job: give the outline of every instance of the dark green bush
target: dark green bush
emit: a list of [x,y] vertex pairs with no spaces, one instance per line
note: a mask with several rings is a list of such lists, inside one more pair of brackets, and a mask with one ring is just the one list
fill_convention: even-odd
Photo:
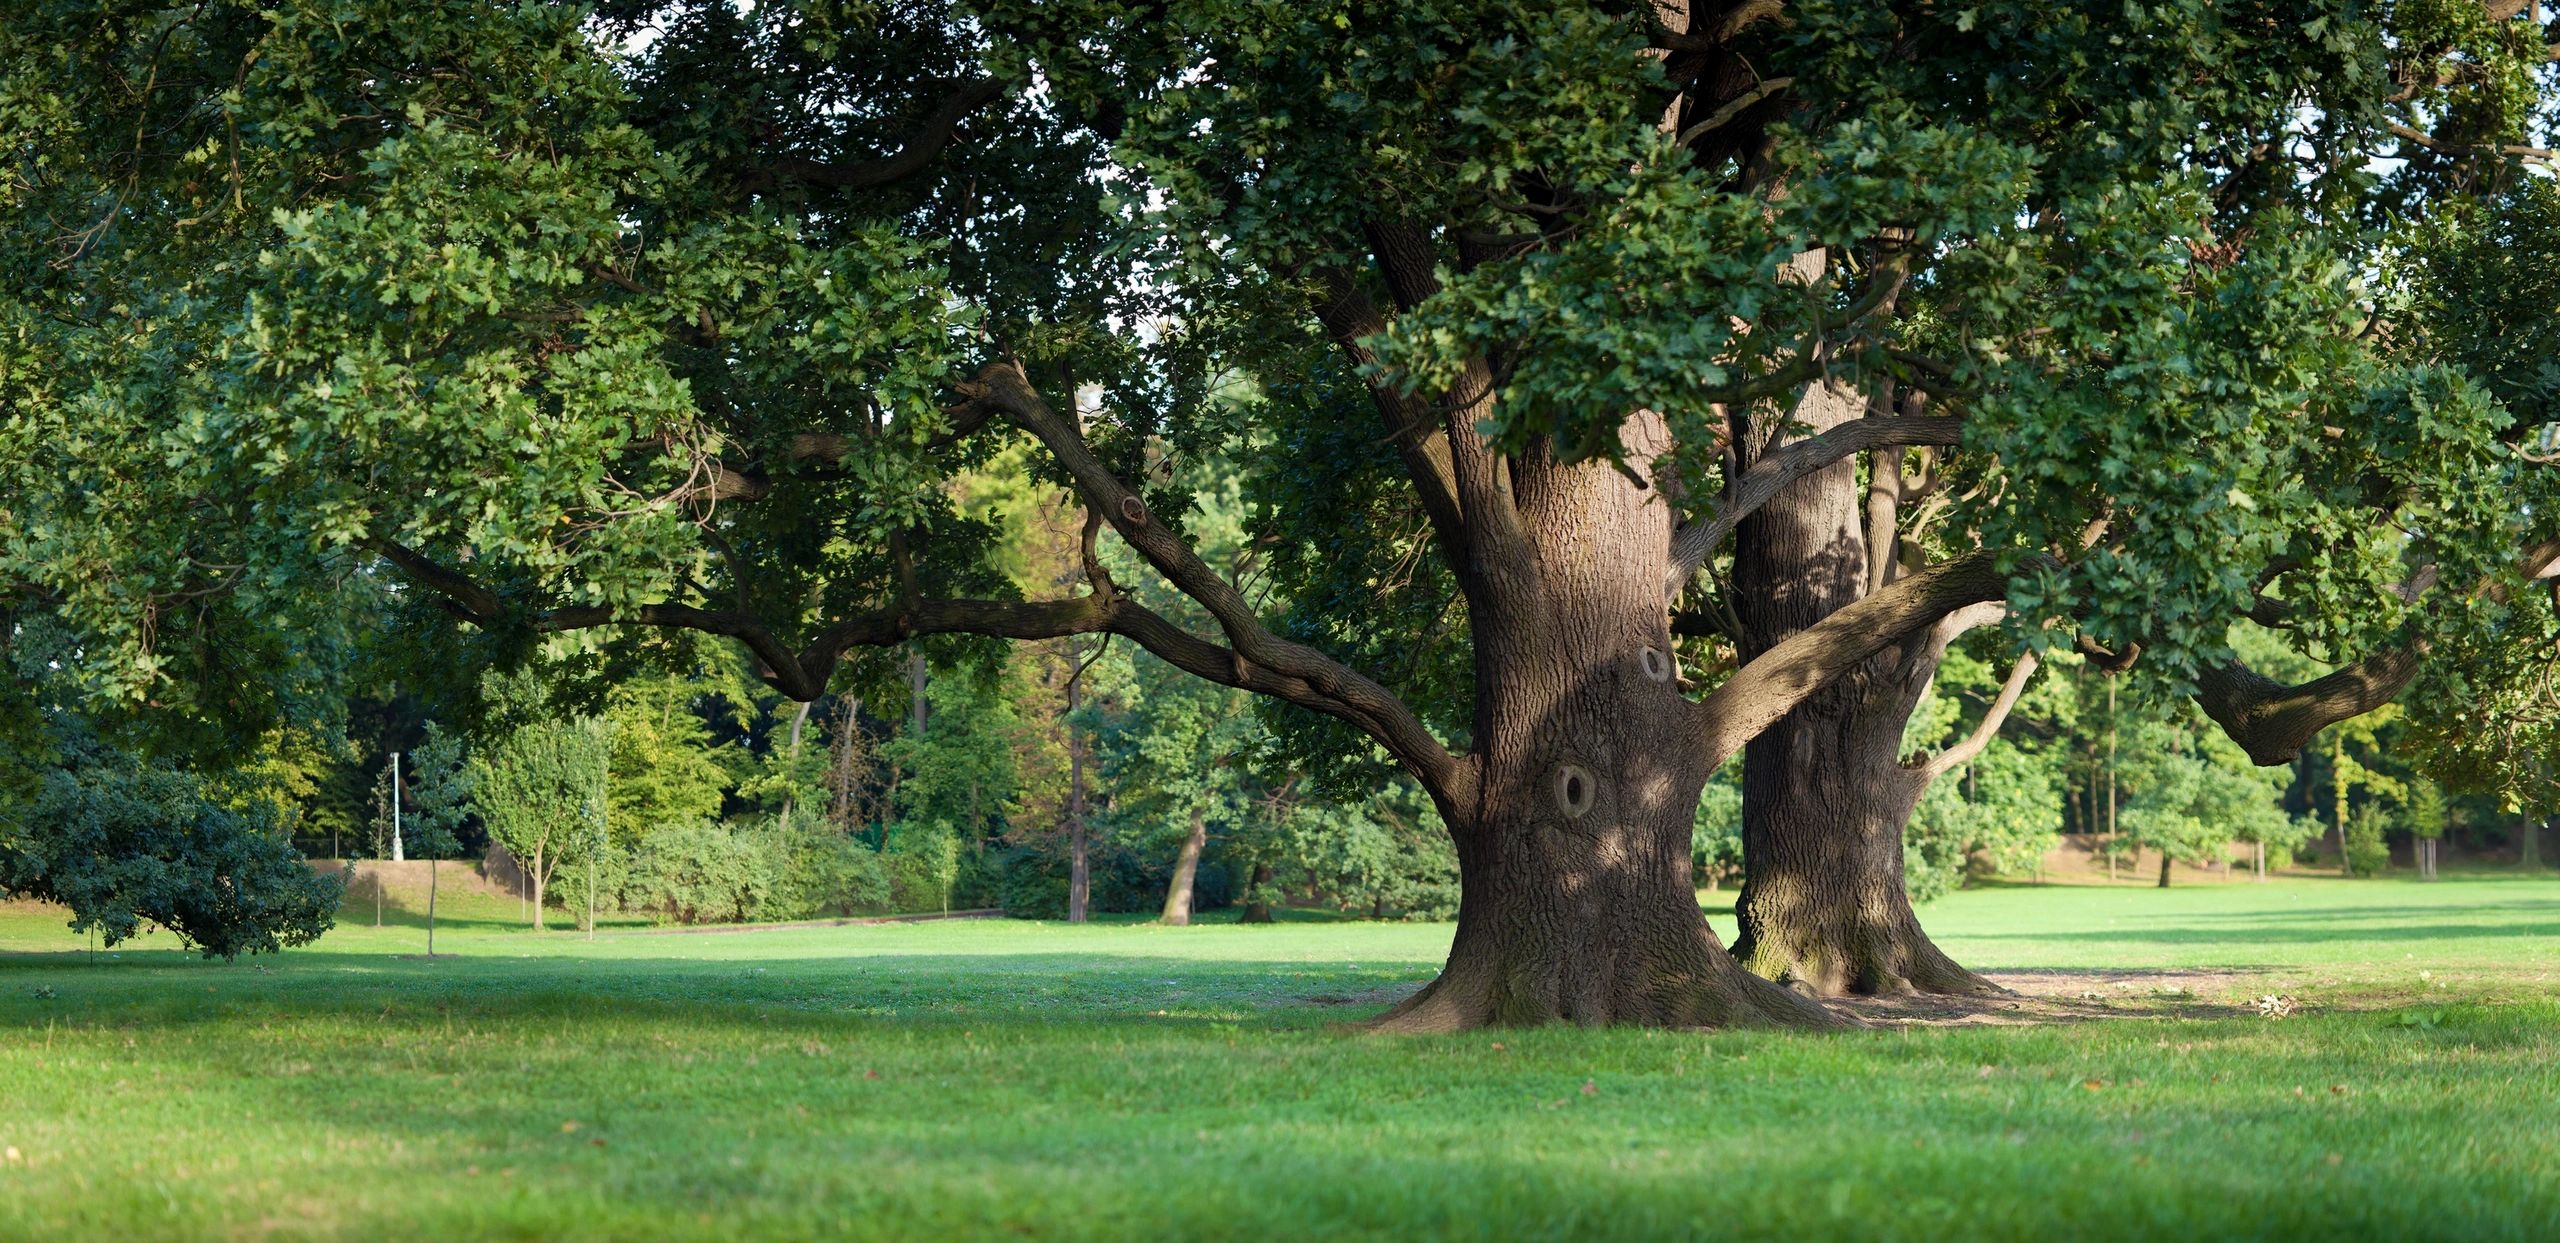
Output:
[[50,900],[72,909],[74,930],[98,929],[109,946],[134,935],[145,921],[167,928],[209,957],[272,951],[313,941],[332,924],[343,885],[337,878],[315,874],[292,847],[289,837],[260,812],[236,812],[208,799],[195,778],[159,767],[101,764],[50,772],[22,818],[0,818],[0,895]]
[[[1066,916],[1070,865],[1064,842],[1051,846],[1016,846],[1003,853],[997,890],[1002,908],[1010,917],[1032,919],[1060,919]],[[1151,870],[1137,854],[1124,848],[1097,841],[1089,847],[1091,909],[1097,913],[1153,912],[1161,908],[1166,879],[1162,870]]]

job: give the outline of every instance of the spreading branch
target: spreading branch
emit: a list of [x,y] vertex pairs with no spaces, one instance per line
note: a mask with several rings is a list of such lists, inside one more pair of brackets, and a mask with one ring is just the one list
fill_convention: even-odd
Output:
[[2006,598],[2010,576],[2000,570],[1995,556],[1986,549],[1923,569],[1836,611],[1751,660],[1699,704],[1710,766],[1718,765],[1824,685],[1889,646],[1967,606]]
[[1924,445],[1954,446],[1961,440],[1962,418],[1939,416],[1851,419],[1819,434],[1786,445],[1768,454],[1741,475],[1711,519],[1685,524],[1673,536],[1671,562],[1665,585],[1667,597],[1676,599],[1722,541],[1747,517],[1782,493],[1792,483],[1860,452],[1895,446]]
[[[2302,684],[2289,686],[2257,673],[2239,660],[2198,670],[2196,700],[2205,713],[2260,766],[2290,763],[2323,728],[2371,712],[2394,700],[2419,673],[2426,650],[2423,643],[2381,650]],[[2529,581],[2547,579],[2560,572],[2560,538],[2531,545],[2516,562],[2519,575]],[[2494,599],[2505,597],[2509,583],[2492,579],[2476,584],[2474,591]],[[2436,580],[2430,568],[2411,578],[2413,596]]]
[[[1314,649],[1270,633],[1243,594],[1170,529],[1153,517],[1140,497],[1115,476],[1086,443],[1080,429],[1052,408],[1030,383],[1019,364],[1008,360],[989,365],[978,377],[988,402],[1041,443],[1068,473],[1082,499],[1176,589],[1205,608],[1227,638],[1235,669],[1218,680],[1286,698],[1354,723],[1427,784],[1446,789],[1459,764],[1400,699],[1369,678]],[[1305,688],[1306,700],[1264,688],[1282,685]],[[1148,644],[1146,635],[1131,633],[1131,637]]]

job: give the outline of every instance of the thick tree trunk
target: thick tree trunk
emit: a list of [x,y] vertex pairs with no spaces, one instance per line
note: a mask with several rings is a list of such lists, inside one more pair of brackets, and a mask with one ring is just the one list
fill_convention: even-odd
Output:
[[1904,881],[1903,830],[1927,782],[1892,756],[1907,712],[1846,712],[1796,712],[1751,744],[1745,755],[1744,885],[1736,907],[1741,933],[1734,954],[1756,974],[1796,985],[1817,995],[1978,994],[1999,991],[1939,950],[1919,925]]
[[[1929,778],[1900,761],[1902,730],[1934,673],[1944,639],[1923,635],[1884,651],[1806,700],[1746,747],[1744,762],[1743,885],[1736,908],[1741,934],[1734,953],[1753,973],[1822,995],[1998,991],[1942,953],[1920,928],[1904,883],[1902,833]],[[1873,584],[1854,459],[1807,475],[1739,526],[1733,583],[1744,658],[1749,660],[1864,596]],[[1819,388],[1795,409],[1792,420],[1812,434],[1859,415],[1863,402]],[[1784,429],[1769,426],[1746,436],[1746,452],[1764,452]]]
[[1192,916],[1194,886],[1198,864],[1205,845],[1205,817],[1196,810],[1192,816],[1189,831],[1180,848],[1159,922],[1173,926],[1187,926]]
[[[1534,554],[1482,562],[1468,598],[1476,657],[1475,749],[1466,788],[1433,791],[1456,845],[1463,882],[1457,930],[1443,975],[1379,1020],[1384,1030],[1422,1032],[1555,1022],[1673,1026],[1846,1026],[1851,1021],[1739,967],[1706,923],[1693,884],[1690,827],[1710,766],[1699,709],[1679,693],[1661,585],[1671,536],[1669,508],[1604,464],[1526,469],[1514,476],[1520,514]],[[1630,458],[1653,461],[1640,433]]]
[[2161,860],[2157,888],[2166,888],[2171,887],[2171,870],[2174,858],[2164,850]]
[[1689,852],[1690,820],[1705,774],[1638,745],[1619,749],[1603,730],[1578,731],[1577,762],[1558,775],[1555,764],[1524,765],[1489,782],[1487,813],[1458,830],[1463,885],[1457,932],[1444,974],[1378,1022],[1385,1031],[1430,1032],[1554,1022],[1672,1026],[1843,1026],[1848,1022],[1802,996],[1741,969],[1706,923],[1695,897]]

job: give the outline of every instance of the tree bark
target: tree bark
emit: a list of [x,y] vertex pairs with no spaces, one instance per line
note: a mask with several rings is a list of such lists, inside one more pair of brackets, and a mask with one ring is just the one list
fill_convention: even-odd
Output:
[[547,884],[546,852],[538,849],[534,855],[531,875],[532,889],[532,929],[537,932],[544,931],[545,891]]
[[[1901,763],[1901,737],[1951,634],[1925,632],[1886,649],[1799,704],[1744,748],[1743,884],[1736,908],[1741,933],[1734,954],[1752,973],[1820,995],[1998,991],[1942,953],[1920,928],[1904,882],[1903,830],[1928,782],[1928,774]],[[1868,539],[1854,459],[1806,474],[1740,524],[1732,583],[1747,661],[1864,597],[1871,588]],[[1795,407],[1790,422],[1814,435],[1857,416],[1862,404],[1849,394],[1818,387]],[[1746,434],[1746,449],[1766,454],[1783,426]]]
[[[1514,473],[1521,528],[1536,532],[1533,556],[1477,559],[1477,580],[1468,595],[1477,673],[1471,781],[1443,783],[1432,792],[1456,845],[1463,883],[1457,930],[1443,974],[1378,1021],[1384,1031],[1431,1032],[1553,1022],[1671,1026],[1848,1026],[1851,1020],[1740,968],[1710,928],[1696,899],[1690,842],[1694,812],[1714,762],[1699,708],[1679,694],[1660,574],[1671,540],[1669,507],[1607,465],[1527,464]],[[1631,420],[1630,461],[1651,463],[1661,428]]]
[[2173,863],[2173,856],[2165,850],[2162,854],[2157,885],[2158,888],[2171,888],[2171,870]]
[[1256,863],[1250,875],[1248,900],[1243,905],[1240,922],[1246,924],[1268,924],[1277,922],[1271,907],[1265,896],[1266,888],[1273,878],[1272,870],[1268,863]]
[[1189,831],[1180,848],[1161,916],[1161,923],[1173,926],[1187,926],[1191,919],[1196,872],[1205,844],[1205,816],[1196,809],[1192,815]]

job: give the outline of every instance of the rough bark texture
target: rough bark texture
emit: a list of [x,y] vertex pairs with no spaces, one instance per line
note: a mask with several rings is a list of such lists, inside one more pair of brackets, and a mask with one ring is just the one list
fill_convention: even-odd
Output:
[[1670,541],[1669,509],[1604,465],[1524,470],[1515,478],[1523,527],[1538,533],[1528,556],[1489,565],[1469,599],[1476,644],[1476,767],[1472,796],[1439,800],[1456,842],[1464,884],[1457,930],[1444,974],[1379,1021],[1385,1031],[1433,1031],[1552,1022],[1678,1026],[1843,1026],[1848,1020],[1739,968],[1707,925],[1694,895],[1690,846],[1692,817],[1708,773],[1709,756],[1697,744],[1696,708],[1681,696],[1665,654],[1671,650],[1660,576]]
[[[1803,702],[1745,747],[1743,776],[1745,877],[1736,908],[1741,931],[1734,955],[1754,973],[1819,995],[1988,992],[1996,989],[1943,954],[1922,930],[1909,902],[1903,874],[1903,830],[1931,774],[1900,763],[1903,727],[1932,677],[1945,640],[1917,637],[1883,651]],[[1873,586],[1856,464],[1852,459],[1806,475],[1741,523],[1734,570],[1734,593],[1746,661],[1860,599]],[[1816,388],[1791,416],[1814,435],[1858,415],[1861,404],[1853,395]],[[1745,444],[1745,452],[1767,453],[1779,436],[1773,427]]]
[[1184,926],[1190,922],[1193,906],[1193,895],[1198,864],[1205,845],[1205,818],[1195,810],[1189,829],[1178,854],[1160,919],[1165,925]]

